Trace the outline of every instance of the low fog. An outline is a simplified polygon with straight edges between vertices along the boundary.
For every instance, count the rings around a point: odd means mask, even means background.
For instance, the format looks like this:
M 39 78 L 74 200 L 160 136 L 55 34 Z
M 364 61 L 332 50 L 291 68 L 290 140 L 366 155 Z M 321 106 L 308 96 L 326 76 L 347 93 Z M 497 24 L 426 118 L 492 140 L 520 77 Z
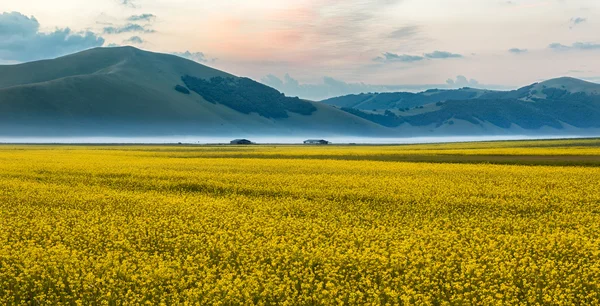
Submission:
M 185 136 L 161 136 L 157 137 L 13 137 L 0 137 L 0 143 L 29 144 L 180 144 L 227 144 L 235 138 L 227 137 Z M 328 137 L 324 138 L 334 144 L 410 144 L 433 143 L 466 142 L 483 141 L 523 140 L 542 139 L 559 139 L 592 138 L 588 136 L 576 135 L 537 135 L 533 136 L 527 135 L 496 135 L 492 136 L 449 136 L 427 137 L 385 138 L 351 137 Z M 322 137 L 308 135 L 303 137 L 296 136 L 294 137 L 280 136 L 237 137 L 247 139 L 257 144 L 302 144 L 304 140 L 311 139 L 322 139 Z

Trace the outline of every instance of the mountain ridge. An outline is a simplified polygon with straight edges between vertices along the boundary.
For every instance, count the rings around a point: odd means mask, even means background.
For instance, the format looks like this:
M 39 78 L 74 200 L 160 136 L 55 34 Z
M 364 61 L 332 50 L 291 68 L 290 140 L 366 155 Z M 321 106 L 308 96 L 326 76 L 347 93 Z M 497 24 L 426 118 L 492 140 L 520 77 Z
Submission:
M 327 105 L 306 101 L 315 108 L 314 115 L 291 114 L 285 118 L 269 118 L 253 113 L 242 113 L 218 101 L 208 102 L 200 93 L 184 94 L 175 90 L 175 86 L 185 86 L 183 80 L 185 76 L 208 80 L 219 78 L 237 80 L 245 79 L 197 63 L 177 56 L 144 51 L 131 47 L 96 48 L 52 60 L 39 61 L 15 65 L 0 66 L 0 135 L 87 135 L 194 135 L 206 134 L 239 136 L 255 133 L 328 135 L 348 133 L 362 135 L 386 133 L 386 128 Z M 255 81 L 253 86 L 260 87 Z
M 322 101 L 355 115 L 391 128 L 407 127 L 406 125 L 423 127 L 427 126 L 435 130 L 447 129 L 458 120 L 469 122 L 474 129 L 479 129 L 488 123 L 507 131 L 515 126 L 534 133 L 546 126 L 560 132 L 568 128 L 583 129 L 600 129 L 600 84 L 593 83 L 569 77 L 563 77 L 532 84 L 512 91 L 498 91 L 468 88 L 468 87 L 455 90 L 443 90 L 433 89 L 418 93 L 372 93 L 344 96 Z
M 0 66 L 0 136 L 139 136 L 194 135 L 245 137 L 256 135 L 291 135 L 323 138 L 329 136 L 402 137 L 436 135 L 528 134 L 595 133 L 600 130 L 600 85 L 571 78 L 558 78 L 508 91 L 499 91 L 469 88 L 454 90 L 431 89 L 420 93 L 371 93 L 344 96 L 317 102 L 288 97 L 274 89 L 247 78 L 237 76 L 177 56 L 146 51 L 131 47 L 96 48 L 51 60 Z
M 559 77 L 525 86 L 515 90 L 505 91 L 473 88 L 469 87 L 465 87 L 458 89 L 431 89 L 424 91 L 415 93 L 411 92 L 391 92 L 354 94 L 330 98 L 320 101 L 324 103 L 339 107 L 351 107 L 365 110 L 401 108 L 421 106 L 431 103 L 443 102 L 449 100 L 466 100 L 479 98 L 489 99 L 491 96 L 507 98 L 512 98 L 520 96 L 525 91 L 535 90 L 540 91 L 547 88 L 565 89 L 576 88 L 576 90 L 570 90 L 571 93 L 583 92 L 594 95 L 600 95 L 600 84 L 586 81 L 570 77 Z

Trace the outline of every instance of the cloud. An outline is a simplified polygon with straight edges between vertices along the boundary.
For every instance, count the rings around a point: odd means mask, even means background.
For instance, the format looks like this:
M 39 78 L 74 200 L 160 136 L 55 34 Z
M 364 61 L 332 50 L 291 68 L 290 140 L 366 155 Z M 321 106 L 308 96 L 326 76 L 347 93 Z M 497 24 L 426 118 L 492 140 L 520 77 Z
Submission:
M 126 20 L 134 22 L 139 21 L 148 21 L 146 22 L 152 21 L 156 19 L 156 16 L 152 14 L 143 14 L 139 15 L 133 15 L 131 16 Z
M 468 80 L 465 76 L 460 75 L 455 78 L 457 79 L 448 79 L 446 82 L 449 88 L 455 88 L 472 87 L 476 87 L 480 85 L 480 84 L 477 80 L 473 79 Z
M 284 93 L 288 96 L 295 96 L 316 101 L 320 101 L 325 99 L 347 95 L 354 94 L 374 92 L 419 92 L 434 88 L 441 89 L 453 89 L 465 87 L 475 87 L 501 90 L 514 89 L 513 87 L 494 85 L 484 85 L 473 79 L 469 80 L 463 76 L 459 76 L 454 79 L 449 79 L 446 84 L 422 84 L 376 85 L 361 83 L 349 83 L 329 77 L 324 77 L 320 83 L 314 84 L 303 84 L 287 74 L 281 79 L 274 75 L 270 74 L 260 80 L 263 84 L 270 86 Z
M 572 48 L 582 50 L 596 50 L 600 49 L 600 44 L 593 43 L 589 43 L 577 42 L 572 45 Z
M 432 59 L 441 59 L 456 58 L 460 58 L 464 57 L 460 54 L 456 54 L 444 51 L 433 51 L 435 52 L 425 54 L 425 57 Z
M 570 19 L 570 28 L 572 29 L 576 26 L 581 24 L 587 21 L 587 19 L 586 18 L 578 17 L 574 17 Z
M 35 17 L 30 18 L 22 14 L 17 12 L 13 12 L 9 13 L 6 12 L 0 15 L 0 35 L 5 36 L 11 35 L 20 36 L 31 36 L 36 34 L 39 30 L 39 23 Z
M 508 52 L 515 54 L 520 54 L 527 53 L 528 51 L 527 49 L 513 48 L 509 49 Z
M 553 43 L 549 45 L 548 48 L 555 50 L 569 50 L 571 47 L 558 43 Z
M 340 96 L 350 94 L 356 94 L 364 92 L 382 91 L 386 91 L 385 86 L 376 86 L 359 83 L 348 83 L 329 77 L 323 77 L 321 83 L 315 84 L 302 84 L 287 73 L 282 79 L 274 75 L 270 74 L 260 80 L 265 85 L 270 86 L 284 93 L 289 96 L 296 96 L 307 99 L 316 100 L 321 100 L 337 96 Z
M 409 63 L 421 61 L 427 59 L 441 59 L 458 58 L 462 58 L 464 55 L 452 53 L 444 51 L 435 51 L 430 53 L 426 53 L 422 56 L 418 55 L 411 55 L 403 54 L 401 55 L 393 53 L 387 52 L 382 55 L 377 57 L 373 59 L 373 61 L 385 63 L 401 62 L 405 63 Z
M 411 37 L 416 35 L 419 31 L 420 27 L 418 26 L 406 26 L 398 29 L 394 31 L 388 35 L 388 38 L 397 39 L 401 39 Z
M 144 42 L 144 40 L 138 36 L 134 36 L 124 41 L 124 43 L 137 44 L 143 44 Z
M 142 26 L 138 24 L 133 24 L 131 23 L 124 26 L 116 27 L 115 26 L 105 27 L 103 30 L 104 34 L 114 34 L 129 33 L 133 32 L 150 33 L 154 33 L 155 31 L 156 30 L 148 29 L 144 26 Z
M 548 46 L 551 49 L 558 51 L 582 50 L 600 50 L 600 44 L 587 42 L 576 42 L 569 46 L 558 43 L 553 43 Z
M 216 59 L 218 58 L 207 58 L 205 54 L 202 52 L 193 52 L 187 51 L 183 52 L 175 52 L 171 54 L 181 57 L 198 62 L 199 63 L 213 63 L 218 60 Z
M 577 70 L 573 69 L 575 70 L 569 70 L 568 73 L 591 73 L 594 71 L 592 70 Z
M 137 7 L 134 0 L 119 0 L 120 4 L 122 4 L 122 5 L 134 8 Z
M 280 90 L 283 88 L 284 84 L 284 83 L 281 79 L 276 76 L 272 74 L 269 74 L 261 79 L 261 82 L 276 89 Z M 289 74 L 286 74 L 286 76 L 289 76 Z
M 70 28 L 57 29 L 51 32 L 45 33 L 39 31 L 40 27 L 38 20 L 34 17 L 28 17 L 18 12 L 0 13 L 0 60 L 22 62 L 43 59 L 53 58 L 104 45 L 105 40 L 101 37 L 89 31 L 83 32 L 73 32 Z
M 268 46 L 268 48 L 277 49 L 277 54 L 281 54 L 281 49 L 300 48 L 313 58 L 318 58 L 323 61 L 334 60 L 348 56 L 348 50 L 353 50 L 354 54 L 363 53 L 372 53 L 379 48 L 374 45 L 382 45 L 382 38 L 387 38 L 395 29 L 390 29 L 390 22 L 381 16 L 384 12 L 394 9 L 402 0 L 308 0 L 304 1 L 284 1 L 286 5 L 270 11 L 267 18 L 257 21 L 254 14 L 248 14 L 236 21 L 241 22 L 258 23 L 262 26 L 270 27 L 276 25 L 274 29 L 256 37 L 245 35 L 237 38 L 236 43 L 242 41 L 248 45 L 253 45 L 257 40 L 280 42 L 274 46 Z M 399 32 L 395 35 L 407 34 L 412 29 L 405 29 L 405 33 Z M 261 53 L 267 46 L 258 45 Z M 298 43 L 303 43 L 301 47 Z
M 399 62 L 410 63 L 424 60 L 425 58 L 421 56 L 408 55 L 404 54 L 400 55 L 393 53 L 387 52 L 380 56 L 372 60 L 379 62 L 383 62 L 387 63 L 392 62 Z
M 284 93 L 288 96 L 297 96 L 306 99 L 318 101 L 334 97 L 346 95 L 373 92 L 418 92 L 433 88 L 444 89 L 452 89 L 466 87 L 479 87 L 493 89 L 514 89 L 509 87 L 494 85 L 482 85 L 478 81 L 473 79 L 469 80 L 463 76 L 459 76 L 455 79 L 449 79 L 446 84 L 422 84 L 412 85 L 408 84 L 392 85 L 376 85 L 361 83 L 349 83 L 329 77 L 323 77 L 321 83 L 313 84 L 303 84 L 286 73 L 283 79 L 271 74 L 262 78 L 261 82 L 266 85 L 274 88 Z

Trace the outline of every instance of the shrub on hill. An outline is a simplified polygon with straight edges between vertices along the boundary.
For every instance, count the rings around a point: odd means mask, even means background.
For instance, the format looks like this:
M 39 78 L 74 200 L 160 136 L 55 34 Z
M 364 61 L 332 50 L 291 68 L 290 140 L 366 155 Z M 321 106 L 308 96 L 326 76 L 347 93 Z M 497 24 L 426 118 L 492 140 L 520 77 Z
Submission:
M 364 94 L 354 95 L 350 95 L 328 99 L 323 101 L 323 103 L 342 107 L 351 107 L 362 110 L 379 109 L 396 109 L 413 108 L 433 103 L 441 102 L 449 100 L 462 100 L 475 99 L 479 93 L 471 89 L 451 90 L 429 90 L 423 93 L 398 92 L 394 93 Z
M 316 111 L 316 107 L 310 103 L 302 100 L 297 97 L 293 98 L 287 97 L 283 94 L 272 88 L 254 81 L 248 78 L 231 78 L 215 77 L 208 80 L 192 77 L 187 75 L 182 77 L 183 81 L 190 90 L 195 92 L 202 96 L 208 102 L 222 104 L 245 114 L 256 113 L 263 117 L 272 118 L 287 118 L 289 112 L 305 115 L 309 115 Z
M 387 127 L 399 127 L 402 123 L 407 122 L 402 118 L 389 111 L 386 111 L 384 116 L 380 114 L 366 113 L 358 109 L 342 107 L 342 110 L 354 115 Z
M 561 90 L 549 91 L 553 89 L 545 89 L 544 94 L 560 97 L 555 100 L 539 99 L 535 99 L 535 105 L 546 114 L 558 118 L 563 122 L 576 127 L 583 128 L 596 128 L 600 127 L 600 102 L 600 96 L 593 96 L 582 93 L 565 93 Z
M 560 122 L 537 109 L 532 103 L 511 99 L 485 100 L 473 99 L 475 100 L 455 101 L 448 101 L 438 110 L 421 114 L 406 118 L 412 125 L 420 125 L 439 124 L 454 118 L 464 120 L 474 124 L 480 124 L 480 122 L 489 122 L 501 128 L 510 128 L 513 123 L 523 128 L 530 129 L 538 129 L 544 126 L 550 126 L 556 128 L 561 128 Z

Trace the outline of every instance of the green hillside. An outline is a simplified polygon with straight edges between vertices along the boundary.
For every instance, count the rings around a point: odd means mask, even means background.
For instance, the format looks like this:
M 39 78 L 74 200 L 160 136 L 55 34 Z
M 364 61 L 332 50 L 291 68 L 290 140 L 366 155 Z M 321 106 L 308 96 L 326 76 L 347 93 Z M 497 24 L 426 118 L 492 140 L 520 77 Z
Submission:
M 130 47 L 98 48 L 55 59 L 8 66 L 0 66 L 0 135 L 10 136 L 25 135 L 155 135 L 184 134 L 188 135 L 295 134 L 318 134 L 378 135 L 387 132 L 384 127 L 329 106 L 287 97 L 272 89 L 249 79 L 240 78 L 176 56 L 149 52 Z M 220 87 L 216 84 L 203 89 L 191 86 L 216 80 L 227 80 L 231 88 Z M 315 122 L 316 118 L 329 118 L 324 122 Z M 233 89 L 235 98 L 225 93 Z
M 538 130 L 545 127 L 560 130 L 567 126 L 583 129 L 600 128 L 600 85 L 571 78 L 559 78 L 509 91 L 489 91 L 466 88 L 455 90 L 431 90 L 420 93 L 397 93 L 353 95 L 331 99 L 323 102 L 341 107 L 344 111 L 390 128 L 400 127 L 404 125 L 430 127 L 437 129 L 446 127 L 458 121 L 464 121 L 476 128 L 484 124 L 489 124 L 502 129 L 509 129 L 514 126 L 527 130 Z M 361 100 L 369 96 L 368 100 Z
M 483 95 L 491 92 L 491 91 L 468 88 L 454 90 L 445 90 L 433 89 L 418 93 L 403 92 L 389 93 L 365 93 L 332 98 L 322 101 L 323 103 L 339 107 L 351 108 L 363 110 L 387 110 L 396 109 L 403 110 L 407 108 L 412 108 L 442 101 L 453 100 L 463 100 L 479 98 Z
M 566 127 L 581 129 L 600 129 L 600 85 L 570 78 L 555 79 L 510 91 L 495 91 L 467 88 L 455 90 L 430 90 L 419 93 L 371 93 L 334 98 L 319 103 L 288 97 L 274 89 L 247 78 L 241 78 L 176 56 L 149 52 L 130 47 L 98 48 L 55 59 L 0 67 L 0 136 L 132 136 L 199 135 L 243 137 L 255 135 L 285 135 L 323 137 L 330 135 L 355 136 L 400 137 L 439 134 L 480 134 L 489 132 L 490 125 L 496 133 L 527 133 L 549 128 L 551 133 L 561 133 Z

